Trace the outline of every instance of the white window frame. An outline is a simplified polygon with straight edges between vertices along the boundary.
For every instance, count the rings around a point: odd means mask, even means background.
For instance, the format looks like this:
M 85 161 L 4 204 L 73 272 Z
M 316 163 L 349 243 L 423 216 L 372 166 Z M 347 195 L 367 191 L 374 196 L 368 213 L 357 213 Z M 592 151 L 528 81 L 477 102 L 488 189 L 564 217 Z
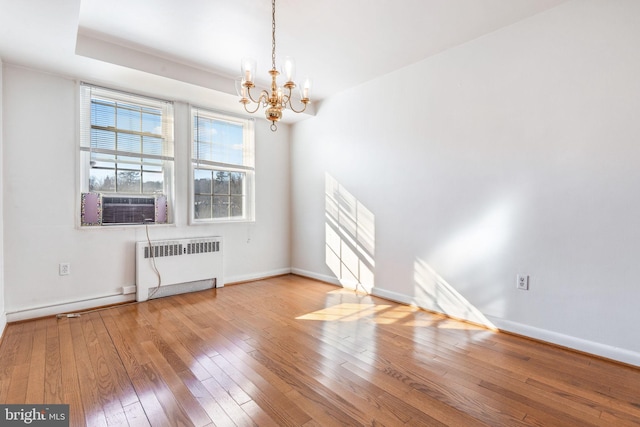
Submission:
M 79 156 L 80 194 L 90 192 L 91 158 L 93 153 L 100 151 L 91 146 L 91 111 L 92 99 L 99 98 L 162 110 L 161 128 L 162 140 L 162 155 L 144 155 L 143 158 L 151 158 L 162 161 L 163 188 L 161 193 L 166 196 L 168 205 L 167 220 L 166 224 L 174 224 L 174 189 L 175 175 L 174 138 L 174 112 L 173 103 L 169 101 L 102 87 L 86 83 L 79 83 L 79 122 L 80 126 L 79 141 Z M 111 192 L 107 191 L 99 193 L 109 196 L 140 196 L 151 197 L 155 193 L 129 192 Z M 110 154 L 118 154 L 117 149 Z
M 226 114 L 205 108 L 190 106 L 190 116 L 189 171 L 189 211 L 190 225 L 200 224 L 247 222 L 255 222 L 255 139 L 254 120 Z M 243 182 L 243 212 L 241 216 L 234 216 L 203 218 L 197 218 L 195 205 L 196 195 L 195 174 L 197 169 L 245 173 L 245 178 Z M 242 143 L 243 165 L 225 163 L 214 159 L 204 159 L 199 156 L 194 147 L 197 135 L 196 122 L 197 117 L 223 122 L 242 127 Z

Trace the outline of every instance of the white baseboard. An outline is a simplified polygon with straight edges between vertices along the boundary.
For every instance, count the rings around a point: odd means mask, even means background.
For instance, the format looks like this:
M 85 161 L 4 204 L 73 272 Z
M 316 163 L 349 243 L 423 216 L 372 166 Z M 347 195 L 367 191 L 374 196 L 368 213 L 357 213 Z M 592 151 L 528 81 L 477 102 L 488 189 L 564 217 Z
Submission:
M 613 360 L 640 367 L 640 353 L 621 348 L 595 342 L 523 324 L 491 316 L 487 316 L 498 329 L 504 331 L 546 342 L 568 348 Z
M 228 277 L 224 277 L 225 284 L 229 284 L 245 282 L 263 279 L 265 278 L 283 275 L 290 274 L 292 270 L 289 268 L 278 269 L 259 273 L 244 275 L 240 275 Z
M 135 301 L 135 286 L 127 286 L 122 288 L 122 293 L 90 298 L 79 301 L 72 301 L 43 306 L 20 309 L 12 312 L 8 312 L 4 318 L 5 322 L 13 322 L 50 316 L 64 313 L 64 314 L 80 312 L 98 307 Z M 285 268 L 255 274 L 230 277 L 225 277 L 225 283 L 243 282 L 262 279 L 268 277 L 282 275 L 291 273 L 291 269 Z M 1 323 L 3 318 L 0 318 Z
M 389 300 L 397 302 L 408 305 L 414 306 L 433 311 L 430 308 L 424 307 L 414 301 L 414 299 L 406 295 L 383 289 L 379 288 L 374 288 L 371 293 L 376 296 Z
M 0 314 L 0 339 L 3 335 L 4 331 L 7 324 L 7 319 L 6 312 L 5 314 L 4 312 Z
M 6 313 L 6 318 L 7 322 L 13 322 L 50 316 L 65 313 L 73 313 L 109 305 L 135 301 L 135 294 L 124 295 L 120 294 L 114 294 L 100 297 L 90 298 L 80 301 L 72 301 L 45 306 L 41 306 L 32 308 L 27 308 Z
M 339 280 L 334 276 L 323 275 L 305 270 L 296 268 L 292 268 L 291 273 L 305 277 L 311 278 L 317 280 L 338 286 L 342 286 Z
M 490 324 L 485 325 L 489 327 L 494 327 L 501 331 L 515 334 L 586 353 L 623 363 L 640 367 L 640 353 L 629 350 L 587 340 L 503 319 L 490 316 L 483 315 Z M 430 311 L 438 311 L 417 301 L 414 297 L 379 288 L 373 288 L 370 294 L 392 301 L 421 308 Z M 326 276 L 299 269 L 292 269 L 292 273 L 339 286 L 343 285 L 334 277 Z M 469 319 L 478 323 L 483 323 L 475 320 Z

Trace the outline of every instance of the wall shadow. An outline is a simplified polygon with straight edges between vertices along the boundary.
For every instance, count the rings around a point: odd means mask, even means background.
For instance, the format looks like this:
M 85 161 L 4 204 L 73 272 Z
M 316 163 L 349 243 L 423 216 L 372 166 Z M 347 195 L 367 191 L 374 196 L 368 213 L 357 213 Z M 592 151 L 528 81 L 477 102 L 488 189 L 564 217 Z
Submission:
M 415 301 L 419 306 L 439 312 L 457 319 L 461 319 L 481 325 L 493 329 L 498 329 L 483 314 L 429 265 L 424 261 L 420 259 L 416 259 L 414 265 Z
M 326 172 L 325 177 L 325 262 L 343 287 L 357 289 L 370 293 L 374 285 L 375 257 L 375 217 L 373 213 L 339 183 L 334 177 Z

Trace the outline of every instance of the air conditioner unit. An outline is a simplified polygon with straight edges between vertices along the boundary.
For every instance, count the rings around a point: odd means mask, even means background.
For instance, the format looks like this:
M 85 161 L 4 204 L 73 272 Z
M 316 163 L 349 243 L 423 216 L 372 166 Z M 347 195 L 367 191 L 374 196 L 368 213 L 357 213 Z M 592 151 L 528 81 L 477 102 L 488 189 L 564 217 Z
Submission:
M 152 223 L 166 223 L 168 216 L 168 204 L 166 195 L 161 194 L 155 195 L 130 195 L 108 194 L 92 192 L 90 193 L 82 193 L 81 204 L 81 226 L 88 226 L 117 225 Z

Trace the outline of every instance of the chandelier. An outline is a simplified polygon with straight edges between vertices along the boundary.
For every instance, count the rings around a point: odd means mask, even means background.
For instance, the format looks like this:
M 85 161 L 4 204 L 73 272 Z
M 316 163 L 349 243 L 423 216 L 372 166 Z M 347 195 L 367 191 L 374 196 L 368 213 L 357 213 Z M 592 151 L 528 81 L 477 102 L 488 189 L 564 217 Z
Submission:
M 295 63 L 292 58 L 286 57 L 281 69 L 286 79 L 284 86 L 277 86 L 277 77 L 280 73 L 276 70 L 276 47 L 275 34 L 276 30 L 275 15 L 275 0 L 272 0 L 272 69 L 268 72 L 271 76 L 271 91 L 262 90 L 255 100 L 250 91 L 256 86 L 253 82 L 256 70 L 256 60 L 249 58 L 243 58 L 241 62 L 242 75 L 236 82 L 237 93 L 241 98 L 239 102 L 243 104 L 245 110 L 250 113 L 255 113 L 261 106 L 266 108 L 265 112 L 266 118 L 272 122 L 270 128 L 273 132 L 277 130 L 277 122 L 282 118 L 282 110 L 288 108 L 297 113 L 303 113 L 310 102 L 309 96 L 310 82 L 308 77 L 300 88 L 300 98 L 301 107 L 295 108 L 292 101 L 292 90 L 297 86 L 294 82 L 295 74 Z

